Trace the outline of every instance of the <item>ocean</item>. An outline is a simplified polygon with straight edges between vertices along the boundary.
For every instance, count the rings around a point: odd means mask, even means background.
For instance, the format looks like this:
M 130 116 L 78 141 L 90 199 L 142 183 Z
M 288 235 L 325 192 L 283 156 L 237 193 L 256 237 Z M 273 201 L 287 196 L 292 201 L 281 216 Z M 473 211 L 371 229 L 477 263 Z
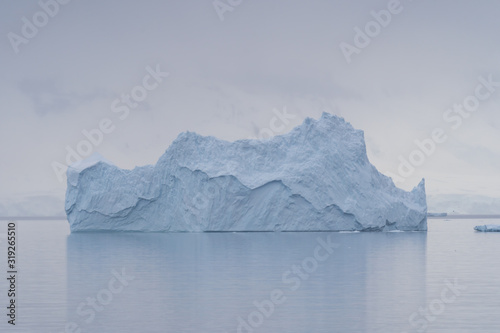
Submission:
M 68 222 L 42 220 L 16 221 L 15 268 L 15 297 L 7 296 L 12 283 L 9 279 L 7 232 L 9 221 L 0 221 L 0 265 L 6 277 L 0 281 L 0 332 L 103 332 L 194 332 L 199 333 L 238 332 L 317 332 L 408 332 L 500 332 L 500 233 L 480 233 L 473 230 L 474 225 L 500 223 L 499 220 L 473 218 L 456 220 L 430 219 L 428 232 L 344 232 L 152 233 L 70 233 Z M 9 323 L 9 301 L 15 299 L 15 326 Z

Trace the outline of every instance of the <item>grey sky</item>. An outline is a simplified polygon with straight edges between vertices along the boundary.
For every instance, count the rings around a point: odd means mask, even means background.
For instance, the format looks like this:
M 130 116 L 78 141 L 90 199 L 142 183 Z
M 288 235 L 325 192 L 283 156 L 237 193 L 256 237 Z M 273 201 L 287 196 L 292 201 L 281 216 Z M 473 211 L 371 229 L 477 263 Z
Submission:
M 0 99 L 2 103 L 0 118 L 0 199 L 31 194 L 64 194 L 66 182 L 60 182 L 53 169 L 54 160 L 64 165 L 68 146 L 74 149 L 85 137 L 81 131 L 97 128 L 104 117 L 112 121 L 114 129 L 92 148 L 119 166 L 128 168 L 154 163 L 179 133 L 188 130 L 232 140 L 254 136 L 269 125 L 277 110 L 284 110 L 295 116 L 280 127 L 280 134 L 301 123 L 306 116 L 317 118 L 325 111 L 342 116 L 357 128 L 365 130 L 369 158 L 381 172 L 398 175 L 399 155 L 407 159 L 417 147 L 413 141 L 430 138 L 435 127 L 443 129 L 448 138 L 398 186 L 409 190 L 425 176 L 429 194 L 462 193 L 500 197 L 500 131 L 500 87 L 486 98 L 456 130 L 442 118 L 446 110 L 474 94 L 480 77 L 500 82 L 500 46 L 497 42 L 499 4 L 495 1 L 446 1 L 402 0 L 391 21 L 347 62 L 339 46 L 343 42 L 354 45 L 355 26 L 364 30 L 366 23 L 375 20 L 371 12 L 387 9 L 391 1 L 347 1 L 245 0 L 224 13 L 221 22 L 212 0 L 194 1 L 108 1 L 74 0 L 59 6 L 58 12 L 15 52 L 8 35 L 12 32 L 22 37 L 23 17 L 33 21 L 33 15 L 42 10 L 37 1 L 4 1 L 0 2 Z M 144 76 L 158 67 L 168 73 L 123 120 L 112 109 L 113 102 L 143 82 Z

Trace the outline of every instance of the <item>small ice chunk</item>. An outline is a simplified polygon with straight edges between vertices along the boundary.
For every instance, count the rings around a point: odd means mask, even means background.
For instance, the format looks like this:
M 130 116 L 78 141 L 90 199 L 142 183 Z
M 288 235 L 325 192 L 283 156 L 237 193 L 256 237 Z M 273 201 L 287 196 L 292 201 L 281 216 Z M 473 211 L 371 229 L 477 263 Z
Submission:
M 473 228 L 477 231 L 484 232 L 500 232 L 500 225 L 481 225 L 480 226 L 476 226 Z

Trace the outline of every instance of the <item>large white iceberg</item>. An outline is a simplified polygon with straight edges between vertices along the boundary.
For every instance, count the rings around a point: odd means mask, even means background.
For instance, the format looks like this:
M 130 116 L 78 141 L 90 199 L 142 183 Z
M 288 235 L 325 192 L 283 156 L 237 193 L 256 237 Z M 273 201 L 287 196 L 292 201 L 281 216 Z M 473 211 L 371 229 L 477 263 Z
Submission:
M 188 132 L 180 134 L 154 166 L 150 165 L 129 170 L 120 169 L 97 155 L 69 167 L 67 173 L 67 188 L 65 208 L 72 231 L 94 231 L 98 230 L 191 232 L 212 231 L 359 231 L 427 230 L 427 209 L 424 180 L 410 192 L 397 188 L 390 178 L 378 172 L 367 157 L 363 131 L 355 129 L 341 118 L 325 113 L 319 120 L 309 118 L 289 133 L 266 140 L 243 140 L 229 142 Z

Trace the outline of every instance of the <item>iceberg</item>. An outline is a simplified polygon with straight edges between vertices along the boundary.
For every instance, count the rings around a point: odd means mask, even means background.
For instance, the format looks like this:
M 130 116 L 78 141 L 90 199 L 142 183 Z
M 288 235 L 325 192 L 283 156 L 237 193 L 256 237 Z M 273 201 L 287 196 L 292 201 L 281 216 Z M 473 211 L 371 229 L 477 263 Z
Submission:
M 83 231 L 201 232 L 222 231 L 427 231 L 427 208 L 424 179 L 410 192 L 397 188 L 391 178 L 380 173 L 368 160 L 363 131 L 355 129 L 344 119 L 324 112 L 318 120 L 306 118 L 303 123 L 286 134 L 263 140 L 241 140 L 230 142 L 190 132 L 181 133 L 155 164 L 123 170 L 96 154 L 68 168 L 65 209 L 72 232 Z
M 482 232 L 500 232 L 500 225 L 479 225 L 481 226 L 476 226 L 475 225 L 474 230 Z

